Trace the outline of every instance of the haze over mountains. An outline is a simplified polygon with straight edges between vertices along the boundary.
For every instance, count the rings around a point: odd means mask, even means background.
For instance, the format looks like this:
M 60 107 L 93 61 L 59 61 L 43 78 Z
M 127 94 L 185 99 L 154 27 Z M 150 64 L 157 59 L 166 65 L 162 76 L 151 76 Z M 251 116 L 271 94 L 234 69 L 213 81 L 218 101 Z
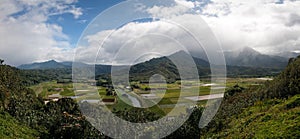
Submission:
M 282 68 L 286 67 L 288 59 L 289 58 L 286 58 L 278 56 L 274 56 L 262 54 L 249 47 L 244 47 L 244 48 L 234 51 L 230 51 L 224 52 L 225 57 L 227 65 L 237 66 L 252 67 L 272 68 Z
M 224 54 L 226 60 L 226 64 L 229 66 L 253 67 L 260 68 L 277 68 L 281 69 L 285 67 L 287 64 L 289 57 L 296 57 L 298 53 L 291 53 L 293 52 L 288 53 L 284 53 L 278 54 L 281 56 L 275 56 L 262 54 L 249 47 L 245 47 L 245 48 L 233 51 L 225 51 Z M 52 69 L 67 68 L 71 68 L 73 63 L 74 62 L 58 62 L 54 60 L 38 63 L 26 64 L 18 66 L 19 69 Z M 209 67 L 209 64 L 205 54 L 201 54 L 200 58 L 193 57 L 194 61 L 197 65 L 198 66 L 205 67 Z M 168 56 L 171 57 L 184 57 L 184 53 L 185 52 L 181 51 Z M 77 66 L 88 66 L 88 64 L 76 62 Z M 102 68 L 108 68 L 111 66 L 107 65 L 95 65 Z M 155 58 L 155 61 L 163 61 L 161 60 L 165 58 L 163 57 L 159 57 L 161 58 Z M 144 62 L 142 63 L 136 65 L 139 65 L 148 62 Z M 153 65 L 156 62 L 152 62 Z
M 18 66 L 19 69 L 52 69 L 56 68 L 54 69 L 61 68 L 67 68 L 71 67 L 71 66 L 63 64 L 65 62 L 60 63 L 55 61 L 56 60 L 52 60 L 48 61 L 39 63 L 26 64 Z

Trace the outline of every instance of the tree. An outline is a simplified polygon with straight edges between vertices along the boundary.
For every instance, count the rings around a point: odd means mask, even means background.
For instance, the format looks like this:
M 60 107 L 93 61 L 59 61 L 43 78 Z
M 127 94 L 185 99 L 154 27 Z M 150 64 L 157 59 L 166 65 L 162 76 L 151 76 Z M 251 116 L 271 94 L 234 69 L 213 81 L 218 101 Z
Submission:
M 0 65 L 3 65 L 4 61 L 5 60 L 0 59 Z
M 227 98 L 234 95 L 234 94 L 242 92 L 246 89 L 242 87 L 237 84 L 235 85 L 227 90 L 226 90 L 225 94 L 225 98 Z

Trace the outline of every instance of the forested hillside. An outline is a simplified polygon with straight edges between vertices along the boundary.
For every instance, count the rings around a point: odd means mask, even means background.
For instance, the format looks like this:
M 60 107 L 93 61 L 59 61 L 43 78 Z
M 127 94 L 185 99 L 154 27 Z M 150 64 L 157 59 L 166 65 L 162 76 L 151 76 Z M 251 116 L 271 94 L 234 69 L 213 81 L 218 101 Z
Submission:
M 97 137 L 101 137 L 100 132 L 94 128 L 92 126 L 85 118 L 80 112 L 77 104 L 74 100 L 70 99 L 61 99 L 56 102 L 50 102 L 45 105 L 43 99 L 36 96 L 35 92 L 28 88 L 24 86 L 22 82 L 25 79 L 21 79 L 19 75 L 21 71 L 15 68 L 1 63 L 0 68 L 0 121 L 3 121 L 0 126 L 1 130 L 0 134 L 1 138 L 64 138 L 82 138 L 87 137 L 92 138 Z
M 283 72 L 272 81 L 266 83 L 258 89 L 254 87 L 246 90 L 236 89 L 230 89 L 226 91 L 226 97 L 213 121 L 205 128 L 201 130 L 202 138 L 206 138 L 210 137 L 217 138 L 223 138 L 227 137 L 232 138 L 299 138 L 300 134 L 299 130 L 300 124 L 300 97 L 300 55 L 298 58 L 290 59 L 288 66 Z

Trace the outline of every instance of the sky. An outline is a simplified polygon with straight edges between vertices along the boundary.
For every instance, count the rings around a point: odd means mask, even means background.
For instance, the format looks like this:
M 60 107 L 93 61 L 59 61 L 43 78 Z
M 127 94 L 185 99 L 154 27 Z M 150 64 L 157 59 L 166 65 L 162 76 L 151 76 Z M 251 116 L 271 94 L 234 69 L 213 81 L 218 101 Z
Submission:
M 275 54 L 281 52 L 300 52 L 300 0 L 254 0 L 250 1 L 238 0 L 135 0 L 128 1 L 116 0 L 4 0 L 0 0 L 0 59 L 4 59 L 6 64 L 17 66 L 21 64 L 46 61 L 53 59 L 59 61 L 71 61 L 75 59 L 83 62 L 92 63 L 96 56 L 97 62 L 108 64 L 111 63 L 129 63 L 135 61 L 140 58 L 147 59 L 161 55 L 167 55 L 183 49 L 180 43 L 189 45 L 191 50 L 196 51 L 191 42 L 191 38 L 187 37 L 186 32 L 175 23 L 179 23 L 191 31 L 200 30 L 204 27 L 208 26 L 215 36 L 223 50 L 233 50 L 244 47 L 251 47 L 262 53 L 271 54 Z M 147 17 L 147 19 L 131 20 L 137 17 Z M 166 20 L 176 22 L 170 25 Z M 99 43 L 105 41 L 101 48 Z M 207 24 L 205 26 L 202 20 Z

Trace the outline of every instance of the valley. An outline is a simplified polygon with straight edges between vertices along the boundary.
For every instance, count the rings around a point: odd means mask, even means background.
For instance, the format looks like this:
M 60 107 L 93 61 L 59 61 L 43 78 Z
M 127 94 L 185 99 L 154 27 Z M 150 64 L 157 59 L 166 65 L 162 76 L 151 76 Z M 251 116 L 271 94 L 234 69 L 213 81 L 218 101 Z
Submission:
M 299 58 L 290 59 L 286 68 L 282 70 L 277 68 L 257 67 L 227 66 L 228 77 L 223 79 L 227 82 L 221 85 L 210 81 L 210 66 L 203 60 L 197 60 L 197 69 L 201 71 L 199 81 L 192 78 L 188 80 L 181 80 L 172 62 L 165 57 L 152 59 L 132 66 L 129 72 L 129 85 L 113 84 L 110 75 L 111 66 L 96 65 L 95 70 L 100 74 L 95 74 L 95 80 L 79 81 L 73 82 L 71 68 L 20 69 L 6 65 L 0 65 L 1 82 L 1 115 L 0 120 L 8 119 L 3 128 L 9 130 L 6 125 L 13 125 L 13 129 L 19 129 L 11 122 L 18 121 L 23 127 L 25 132 L 32 136 L 47 138 L 54 136 L 57 138 L 66 137 L 70 134 L 78 137 L 107 138 L 89 122 L 111 116 L 102 112 L 109 111 L 116 116 L 130 122 L 152 122 L 167 116 L 166 121 L 171 127 L 176 121 L 176 117 L 191 114 L 181 127 L 165 138 L 181 138 L 185 137 L 194 138 L 221 138 L 225 137 L 236 138 L 269 138 L 292 137 L 288 133 L 294 136 L 298 136 L 299 118 L 297 118 L 299 111 L 298 97 L 299 93 Z M 207 106 L 207 102 L 222 99 L 220 106 L 214 118 L 205 128 L 199 128 L 198 123 Z M 153 70 L 168 78 L 164 80 L 152 80 Z M 122 129 L 122 134 L 129 134 L 128 129 Z M 282 121 L 290 125 L 286 128 L 282 125 Z M 10 132 L 25 137 L 23 133 Z M 82 63 L 81 67 L 90 66 Z M 283 132 L 273 133 L 278 130 Z M 102 122 L 108 122 L 105 118 Z
M 147 83 L 132 82 L 130 87 L 120 86 L 115 89 L 113 87 L 104 85 L 104 86 L 93 86 L 81 84 L 82 88 L 85 88 L 85 90 L 74 90 L 73 83 L 58 83 L 57 81 L 47 82 L 42 83 L 29 87 L 37 94 L 35 95 L 40 96 L 46 101 L 64 98 L 69 98 L 73 99 L 78 102 L 86 102 L 90 103 L 104 106 L 104 105 L 110 109 L 121 110 L 125 108 L 129 109 L 133 106 L 134 107 L 152 106 L 149 111 L 161 111 L 161 115 L 164 116 L 174 108 L 176 104 L 183 105 L 187 105 L 191 101 L 195 101 L 198 106 L 204 107 L 208 99 L 224 98 L 223 97 L 224 94 L 210 94 L 210 90 L 214 88 L 217 89 L 223 89 L 223 87 L 215 87 L 218 85 L 210 83 L 209 79 L 203 79 L 200 84 L 200 88 L 194 81 L 189 81 L 189 89 L 196 89 L 198 86 L 199 92 L 198 94 L 190 93 L 183 93 L 181 96 L 181 90 L 180 81 L 176 81 L 175 83 L 170 83 L 166 85 L 166 88 L 162 88 L 163 85 L 157 84 L 151 84 L 151 88 Z M 262 85 L 267 81 L 271 81 L 273 78 L 228 78 L 226 82 L 226 88 L 231 88 L 236 85 L 244 88 L 257 87 Z M 94 87 L 98 88 L 96 93 L 94 90 Z M 151 90 L 160 90 L 155 92 L 151 92 Z M 157 103 L 157 106 L 152 104 Z M 179 100 L 180 96 L 183 98 Z

